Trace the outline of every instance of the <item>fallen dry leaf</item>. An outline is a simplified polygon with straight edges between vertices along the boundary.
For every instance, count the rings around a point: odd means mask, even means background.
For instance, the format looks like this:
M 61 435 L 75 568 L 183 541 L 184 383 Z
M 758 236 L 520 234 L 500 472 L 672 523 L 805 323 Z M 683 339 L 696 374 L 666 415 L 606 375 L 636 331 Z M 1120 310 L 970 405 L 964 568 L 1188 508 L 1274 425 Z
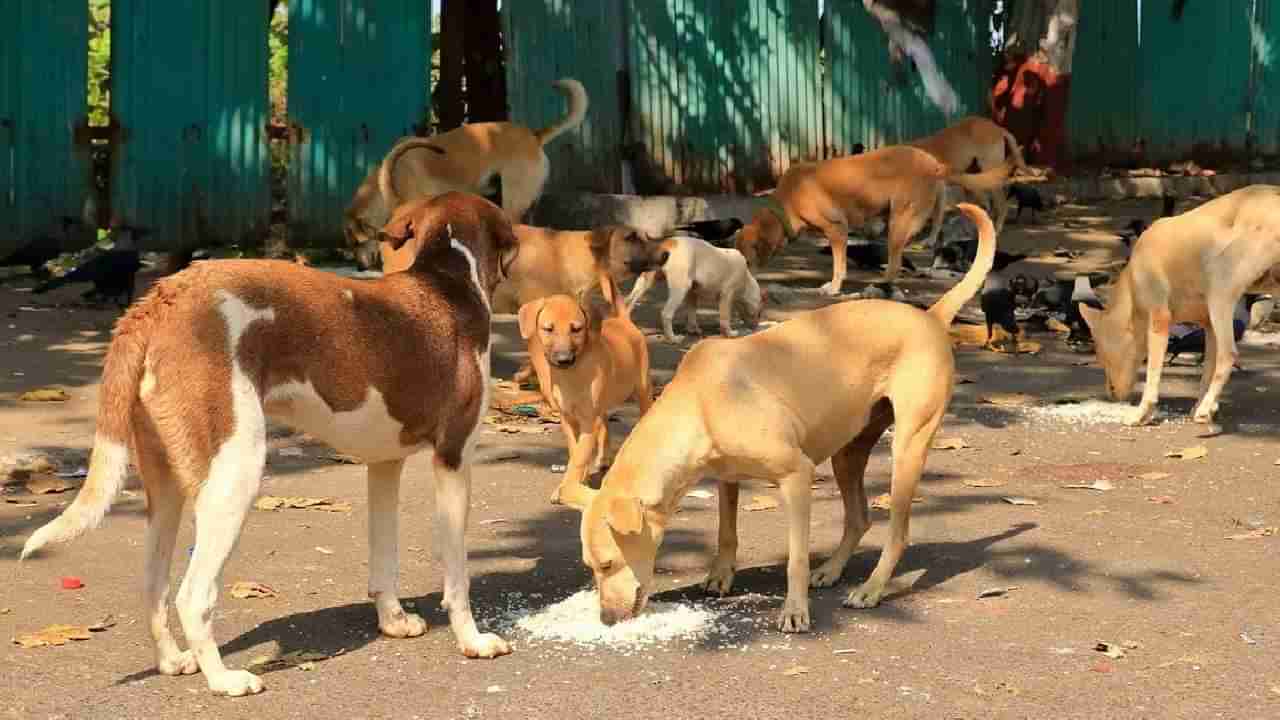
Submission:
M 323 554 L 328 555 L 332 555 L 335 553 L 332 549 L 322 546 L 316 546 L 315 550 Z
M 277 597 L 278 593 L 271 587 L 255 581 L 240 581 L 233 584 L 229 593 L 234 597 L 240 599 Z
M 870 503 L 870 507 L 874 509 L 887 510 L 891 509 L 891 494 L 885 493 L 874 498 Z M 912 499 L 912 503 L 920 503 L 924 501 L 924 497 L 917 496 Z
M 963 449 L 971 447 L 963 439 L 958 437 L 946 438 L 935 441 L 932 449 L 941 450 L 954 450 Z
M 1113 659 L 1119 659 L 1125 657 L 1126 653 L 1125 649 L 1118 644 L 1100 641 L 1094 647 L 1095 651 L 1100 652 Z
M 337 501 L 331 498 L 291 497 L 262 496 L 254 503 L 254 507 L 260 510 L 272 511 L 282 509 L 302 509 L 332 512 L 350 512 L 352 508 L 351 503 L 344 501 Z
M 38 473 L 30 476 L 24 485 L 31 494 L 52 494 L 64 492 L 77 486 L 67 480 L 48 473 Z
M 314 668 L 314 663 L 328 659 L 333 656 L 322 652 L 310 650 L 296 650 L 282 655 L 266 654 L 257 656 L 250 660 L 246 668 L 250 672 L 257 674 L 274 670 L 296 667 L 303 670 L 310 670 Z
M 955 376 L 954 382 L 956 385 L 969 384 L 973 384 L 976 382 L 968 377 L 962 376 Z
M 804 666 L 794 666 L 783 672 L 783 676 L 796 676 L 810 673 L 810 668 Z
M 1033 506 L 1040 505 L 1038 501 L 1033 499 L 1021 497 L 1014 497 L 1003 497 L 1002 500 L 1007 503 L 1020 506 Z
M 63 389 L 49 387 L 51 388 L 40 388 L 24 392 L 19 396 L 19 400 L 29 402 L 64 402 L 70 399 L 67 392 Z
M 328 457 L 331 461 L 342 464 L 363 464 L 363 461 L 358 457 L 350 455 L 338 453 L 331 453 Z
M 689 496 L 698 499 L 709 499 L 715 495 L 712 491 L 704 489 L 693 489 L 686 494 Z
M 1020 586 L 1007 586 L 1005 587 L 995 587 L 986 589 L 982 591 L 977 595 L 977 599 L 981 599 L 995 597 L 1001 597 L 1018 588 Z
M 503 524 L 509 522 L 506 518 L 493 518 L 479 521 L 478 524 L 484 526 L 490 525 Z
M 1147 497 L 1147 501 L 1156 504 L 1174 504 L 1176 499 L 1172 496 L 1163 495 L 1159 496 L 1151 496 Z
M 1177 458 L 1185 460 L 1201 459 L 1208 455 L 1208 448 L 1202 445 L 1198 445 L 1168 452 L 1164 455 L 1167 457 Z
M 987 404 L 995 406 L 1012 407 L 1022 407 L 1035 405 L 1037 401 L 1035 397 L 1026 393 L 993 393 L 979 397 L 978 402 L 982 404 Z
M 4 503 L 20 507 L 34 507 L 40 505 L 37 502 L 24 500 L 13 498 L 6 498 Z
M 744 510 L 749 511 L 761 511 L 777 509 L 780 505 L 780 502 L 774 498 L 769 496 L 761 496 L 757 495 L 753 497 L 752 502 L 744 506 Z
M 1148 472 L 1137 476 L 1138 479 L 1149 481 L 1158 481 L 1170 477 L 1171 473 L 1161 472 Z
M 1256 539 L 1273 536 L 1277 534 L 1277 527 L 1260 527 L 1245 533 L 1236 534 L 1225 536 L 1225 539 L 1234 540 Z
M 1084 489 L 1098 491 L 1102 492 L 1109 491 L 1114 489 L 1114 484 L 1104 479 L 1100 479 L 1088 484 L 1067 484 L 1060 486 L 1065 489 Z
M 77 641 L 88 640 L 93 636 L 85 626 L 59 625 L 51 625 L 36 632 L 18 636 L 12 641 L 16 644 L 25 649 L 48 646 L 62 646 L 73 640 Z
M 112 614 L 108 614 L 99 622 L 87 627 L 88 632 L 102 632 L 116 625 L 117 624 L 116 620 Z
M 1002 479 L 988 478 L 968 478 L 962 481 L 965 486 L 976 488 L 987 488 L 1000 487 L 1006 485 L 1007 481 Z

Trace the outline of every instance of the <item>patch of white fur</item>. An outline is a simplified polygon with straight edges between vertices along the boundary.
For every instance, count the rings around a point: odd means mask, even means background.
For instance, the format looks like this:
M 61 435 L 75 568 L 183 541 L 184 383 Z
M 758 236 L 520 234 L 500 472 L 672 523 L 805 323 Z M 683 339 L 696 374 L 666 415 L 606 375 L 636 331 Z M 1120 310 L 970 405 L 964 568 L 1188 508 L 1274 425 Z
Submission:
M 353 292 L 349 289 L 343 289 L 342 293 L 345 299 L 350 302 L 354 302 L 354 296 Z
M 366 462 L 378 462 L 403 458 L 419 450 L 422 446 L 403 446 L 400 439 L 403 424 L 392 417 L 383 395 L 374 387 L 367 388 L 364 401 L 354 410 L 335 412 L 318 393 L 309 379 L 305 382 L 291 382 L 272 387 L 265 400 L 268 414 L 329 444 L 342 452 L 359 457 Z
M 478 294 L 485 306 L 487 311 L 492 314 L 489 298 L 480 280 L 478 268 L 478 263 L 474 255 L 468 248 L 453 237 L 450 227 L 450 244 L 453 249 L 461 253 L 468 262 L 472 281 Z M 486 374 L 486 382 L 489 375 Z

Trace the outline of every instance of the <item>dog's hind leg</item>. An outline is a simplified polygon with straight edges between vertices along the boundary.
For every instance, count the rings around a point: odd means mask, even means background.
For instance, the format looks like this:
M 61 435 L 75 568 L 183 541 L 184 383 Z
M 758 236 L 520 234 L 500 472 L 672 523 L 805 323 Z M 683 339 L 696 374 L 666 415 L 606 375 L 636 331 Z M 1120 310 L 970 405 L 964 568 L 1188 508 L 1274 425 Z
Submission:
M 844 508 L 845 525 L 839 546 L 829 559 L 810 574 L 810 587 L 829 587 L 837 582 L 861 540 L 871 526 L 864 486 L 865 469 L 871 453 L 880 436 L 893 421 L 893 413 L 889 407 L 879 412 L 874 412 L 866 428 L 853 440 L 831 458 L 836 481 L 841 492 Z
M 211 460 L 207 479 L 195 502 L 196 541 L 191 561 L 178 593 L 176 602 L 184 631 L 211 691 L 233 696 L 257 693 L 263 689 L 263 681 L 257 676 L 244 670 L 230 670 L 225 667 L 212 631 L 212 612 L 217 599 L 223 569 L 238 540 L 246 516 L 258 492 L 265 460 L 265 421 L 261 406 L 252 399 L 241 395 L 242 391 L 253 392 L 251 387 L 235 387 L 242 382 L 248 386 L 248 381 L 238 368 L 233 368 L 232 392 L 236 427 Z
M 930 233 L 925 243 L 930 250 L 936 250 L 938 246 L 938 238 L 941 232 L 944 217 L 947 206 L 946 183 L 939 182 L 935 191 L 935 197 L 933 207 L 932 223 Z
M 939 403 L 928 402 L 932 398 L 921 398 L 913 409 L 894 408 L 896 421 L 892 449 L 894 466 L 891 484 L 890 519 L 890 536 L 870 577 L 846 597 L 844 606 L 854 608 L 871 608 L 879 604 L 893 573 L 908 544 L 911 505 L 922 474 L 930 445 L 946 410 L 946 397 Z
M 680 281 L 673 281 L 671 276 L 668 276 L 668 298 L 661 311 L 661 317 L 665 340 L 672 344 L 681 342 L 683 338 L 674 332 L 674 318 L 681 307 L 687 300 L 696 305 L 695 299 L 688 296 L 690 288 L 682 285 Z M 693 315 L 696 325 L 696 307 Z
M 510 653 L 510 646 L 500 637 L 491 633 L 481 633 L 476 626 L 470 607 L 465 532 L 468 520 L 470 496 L 470 448 L 466 448 L 458 465 L 453 466 L 437 453 L 434 459 L 436 491 L 436 524 L 441 554 L 445 567 L 445 577 L 442 605 L 448 612 L 450 623 L 461 651 L 469 658 L 491 658 Z
M 723 597 L 729 593 L 736 570 L 736 561 L 738 546 L 737 520 L 739 493 L 740 486 L 738 482 L 721 478 L 718 482 L 719 515 L 718 530 L 718 549 L 703 585 L 705 591 Z
M 829 296 L 837 296 L 841 294 L 843 289 L 843 284 L 847 274 L 847 248 L 849 227 L 843 223 L 831 223 L 819 228 L 830 243 L 833 263 L 832 280 L 820 287 L 820 291 Z M 890 264 L 894 261 L 890 253 Z
M 135 446 L 138 450 L 136 460 L 146 488 L 147 502 L 146 562 L 144 596 L 150 631 L 154 642 L 158 671 L 165 675 L 194 674 L 199 668 L 193 652 L 180 650 L 170 630 L 168 621 L 169 575 L 177 533 L 180 526 L 185 497 L 172 475 L 156 437 L 148 430 L 135 424 Z
M 719 321 L 721 334 L 726 337 L 736 337 L 737 333 L 732 328 L 732 313 L 735 302 L 742 289 L 740 284 L 736 283 L 722 288 L 719 298 Z
M 404 612 L 398 597 L 398 504 L 400 483 L 404 460 L 368 464 L 367 468 L 369 543 L 369 597 L 373 599 L 381 633 L 389 637 L 400 638 L 421 636 L 426 630 L 428 625 L 419 615 Z
M 1007 219 L 1009 212 L 1009 203 L 1004 186 L 989 193 L 991 206 L 995 217 L 994 228 L 997 235 L 1000 233 Z
M 1165 306 L 1151 308 L 1149 315 L 1149 326 L 1147 330 L 1147 370 L 1143 392 L 1140 402 L 1127 419 L 1126 424 L 1136 426 L 1144 425 L 1150 422 L 1154 414 L 1159 397 L 1159 388 L 1168 345 L 1169 332 L 1171 321 L 1171 310 Z

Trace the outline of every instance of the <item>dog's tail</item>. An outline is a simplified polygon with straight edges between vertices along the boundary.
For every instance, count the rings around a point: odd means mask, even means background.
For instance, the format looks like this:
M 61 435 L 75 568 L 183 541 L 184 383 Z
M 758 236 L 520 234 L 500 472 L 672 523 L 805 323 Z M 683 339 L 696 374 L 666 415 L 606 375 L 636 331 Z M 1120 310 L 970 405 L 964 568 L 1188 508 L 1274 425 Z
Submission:
M 1003 133 L 1006 153 L 1006 159 L 1011 159 L 1012 163 L 1013 169 L 1028 172 L 1029 168 L 1026 164 L 1021 148 L 1012 134 L 1006 128 L 1000 128 Z
M 567 97 L 569 107 L 566 115 L 558 121 L 548 126 L 538 130 L 534 133 L 541 145 L 545 146 L 561 134 L 577 127 L 583 122 L 589 103 L 587 94 L 583 85 L 577 80 L 570 78 L 562 78 L 551 85 Z
M 996 248 L 996 238 L 993 224 L 987 213 L 981 207 L 968 203 L 958 203 L 956 208 L 967 215 L 977 227 L 979 236 L 977 256 L 965 276 L 927 310 L 949 327 L 962 306 L 978 293 L 993 266 Z
M 416 150 L 429 150 L 440 155 L 445 155 L 446 151 L 434 143 L 431 138 L 406 138 L 397 143 L 386 155 L 378 171 L 378 186 L 388 213 L 392 213 L 404 201 L 394 186 L 394 172 L 396 166 L 404 154 Z
M 57 517 L 34 532 L 26 542 L 21 552 L 22 560 L 50 543 L 60 543 L 72 540 L 87 530 L 97 527 L 127 479 L 129 464 L 128 442 L 133 407 L 139 396 L 144 373 L 149 332 L 147 326 L 153 322 L 156 303 L 153 294 L 134 306 L 119 322 L 107 356 L 102 378 L 96 433 L 86 481 L 73 502 Z
M 1005 162 L 999 166 L 977 173 L 967 173 L 962 170 L 948 169 L 945 178 L 947 182 L 957 184 L 971 192 L 989 192 L 1001 188 L 1008 180 L 1015 165 L 1010 162 Z

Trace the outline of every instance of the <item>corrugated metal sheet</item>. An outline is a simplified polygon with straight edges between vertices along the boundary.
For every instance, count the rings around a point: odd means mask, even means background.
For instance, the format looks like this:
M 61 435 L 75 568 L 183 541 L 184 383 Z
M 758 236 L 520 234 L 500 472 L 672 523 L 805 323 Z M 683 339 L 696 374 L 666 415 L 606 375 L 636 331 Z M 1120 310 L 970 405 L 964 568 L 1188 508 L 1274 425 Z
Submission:
M 45 242 L 64 244 L 62 216 L 78 217 L 90 186 L 87 146 L 77 146 L 74 139 L 76 125 L 87 120 L 87 74 L 88 2 L 33 2 L 29 0 L 0 0 L 0 47 L 5 48 L 0 55 L 0 253 L 7 253 L 35 238 L 46 238 Z M 90 233 L 78 232 L 65 249 L 74 249 L 91 239 Z
M 1254 80 L 1252 129 L 1256 139 L 1258 151 L 1267 154 L 1280 153 L 1280 39 L 1273 34 L 1280 28 L 1280 0 L 1257 0 L 1256 20 L 1258 32 L 1252 43 L 1254 55 Z
M 413 134 L 429 109 L 428 78 L 430 55 L 429 3 L 418 0 L 291 0 L 289 9 L 289 124 L 302 130 L 293 143 L 289 187 L 292 244 L 337 246 L 342 243 L 341 215 L 356 187 L 400 137 Z
M 112 38 L 113 70 L 112 111 L 127 133 L 116 149 L 112 210 L 128 222 L 154 230 L 141 244 L 157 249 L 256 241 L 265 234 L 269 217 L 267 142 L 267 9 L 261 0 L 181 3 L 164 0 L 114 0 Z
M 563 96 L 549 84 L 562 77 L 572 77 L 583 83 L 590 101 L 587 117 L 580 129 L 560 136 L 545 148 L 551 164 L 549 186 L 561 189 L 617 192 L 622 190 L 621 156 L 624 128 L 618 76 L 626 61 L 622 42 L 624 0 L 597 0 L 593 2 L 574 2 L 570 0 L 549 0 L 529 3 L 502 3 L 509 108 L 511 120 L 536 129 L 553 123 L 567 111 Z
M 1249 94 L 1251 2 L 1186 2 L 1181 20 L 1173 20 L 1168 2 L 1145 1 L 1142 16 L 1140 79 L 1142 101 L 1139 108 L 1140 134 L 1146 139 L 1148 152 L 1157 159 L 1178 159 L 1194 149 L 1244 148 L 1247 102 Z
M 845 154 L 858 141 L 870 148 L 907 141 L 936 131 L 948 124 L 948 118 L 929 101 L 917 73 L 906 63 L 891 63 L 886 38 L 878 23 L 860 3 L 828 3 L 824 35 L 829 72 L 831 154 Z M 926 39 L 936 61 L 960 99 L 960 108 L 952 121 L 968 114 L 986 114 L 992 71 L 989 25 L 993 7 L 992 0 L 941 0 L 937 3 L 934 30 Z
M 1114 150 L 1131 148 L 1139 133 L 1140 91 L 1140 65 L 1137 6 L 1133 3 L 1092 3 L 1080 16 L 1072 65 L 1072 89 L 1067 112 L 1067 141 L 1075 158 L 1082 159 L 1114 157 Z
M 818 14 L 813 0 L 739 0 L 729 13 L 722 4 L 692 0 L 628 0 L 626 37 L 630 79 L 630 117 L 632 136 L 641 143 L 643 152 L 633 153 L 637 190 L 655 192 L 706 191 L 749 191 L 771 185 L 793 160 L 817 158 L 821 153 L 823 126 L 817 67 Z

